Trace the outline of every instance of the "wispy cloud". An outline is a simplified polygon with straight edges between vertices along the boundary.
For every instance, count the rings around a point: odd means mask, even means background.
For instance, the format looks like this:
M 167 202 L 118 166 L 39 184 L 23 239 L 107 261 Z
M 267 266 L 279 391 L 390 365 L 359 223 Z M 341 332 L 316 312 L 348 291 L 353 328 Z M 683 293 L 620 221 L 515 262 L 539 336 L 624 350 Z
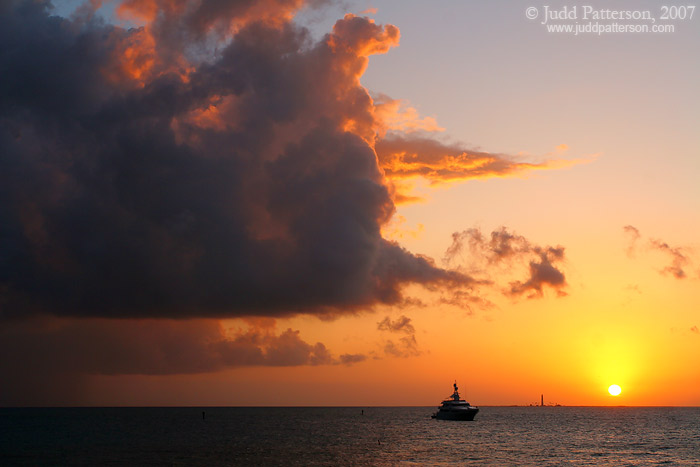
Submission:
M 683 279 L 687 277 L 687 275 L 684 269 L 690 262 L 689 258 L 682 247 L 672 247 L 667 243 L 657 239 L 651 239 L 650 244 L 652 248 L 665 254 L 670 259 L 671 263 L 667 266 L 663 268 L 662 273 L 671 275 L 678 279 Z
M 635 227 L 631 225 L 627 225 L 623 227 L 623 230 L 628 239 L 627 254 L 630 257 L 634 257 L 636 252 L 637 243 L 641 236 L 639 230 Z
M 384 345 L 384 353 L 389 356 L 405 358 L 422 355 L 422 353 L 418 347 L 417 341 L 415 337 L 415 328 L 411 323 L 411 319 L 403 315 L 392 321 L 388 316 L 378 323 L 377 329 L 391 333 L 405 334 L 396 340 L 392 339 L 385 340 Z
M 644 250 L 661 253 L 669 263 L 659 271 L 663 275 L 669 275 L 677 279 L 684 279 L 688 277 L 687 270 L 692 263 L 691 255 L 691 249 L 683 246 L 673 246 L 663 240 L 651 238 L 643 244 Z M 628 242 L 627 253 L 631 258 L 635 256 L 642 238 L 640 231 L 634 226 L 628 225 L 623 227 L 623 231 L 628 238 Z
M 423 134 L 409 134 L 403 133 L 391 133 L 377 141 L 375 147 L 380 164 L 389 179 L 397 183 L 412 179 L 421 178 L 426 180 L 433 186 L 461 181 L 487 178 L 517 176 L 533 170 L 559 169 L 594 160 L 594 157 L 575 159 L 560 159 L 561 149 L 540 162 L 527 161 L 527 157 L 485 152 L 469 149 L 458 143 L 446 143 Z M 405 190 L 398 193 L 410 196 Z
M 388 131 L 396 131 L 408 134 L 415 132 L 441 132 L 445 129 L 440 127 L 434 117 L 421 117 L 416 109 L 412 107 L 405 101 L 398 99 L 394 99 L 384 94 L 374 94 L 373 99 L 374 109 L 375 115 L 379 123 L 379 131 L 380 135 L 384 135 Z
M 392 321 L 388 316 L 378 323 L 378 330 L 383 331 L 395 332 L 399 332 L 407 334 L 415 334 L 415 329 L 411 323 L 411 319 L 403 315 L 396 319 Z
M 339 356 L 339 363 L 346 365 L 350 365 L 363 362 L 369 358 L 363 354 L 343 354 Z
M 559 296 L 566 296 L 567 280 L 561 266 L 565 260 L 565 248 L 561 246 L 542 246 L 534 244 L 524 237 L 508 230 L 505 226 L 493 231 L 487 237 L 476 227 L 452 234 L 452 243 L 445 253 L 443 260 L 448 266 L 460 262 L 468 265 L 473 274 L 489 274 L 490 269 L 526 265 L 527 276 L 523 279 L 511 281 L 503 294 L 516 297 L 525 295 L 529 298 L 543 297 L 545 287 L 551 288 Z

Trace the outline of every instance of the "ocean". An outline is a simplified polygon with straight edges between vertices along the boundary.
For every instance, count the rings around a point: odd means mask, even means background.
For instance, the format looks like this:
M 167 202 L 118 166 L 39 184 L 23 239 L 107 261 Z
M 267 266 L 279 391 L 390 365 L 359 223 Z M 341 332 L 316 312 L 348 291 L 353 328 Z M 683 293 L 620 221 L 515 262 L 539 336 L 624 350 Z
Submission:
M 431 420 L 434 407 L 270 408 L 206 408 L 0 408 L 0 465 L 124 465 L 147 466 L 194 465 L 198 466 L 315 465 L 377 465 L 582 466 L 646 466 L 655 465 L 700 466 L 700 408 L 550 407 L 482 407 L 474 422 Z

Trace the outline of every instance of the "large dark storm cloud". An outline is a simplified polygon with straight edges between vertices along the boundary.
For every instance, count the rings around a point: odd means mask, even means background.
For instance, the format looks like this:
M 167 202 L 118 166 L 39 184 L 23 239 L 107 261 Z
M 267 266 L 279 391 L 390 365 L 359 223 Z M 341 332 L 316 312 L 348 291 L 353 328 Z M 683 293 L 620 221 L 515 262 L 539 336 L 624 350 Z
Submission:
M 468 276 L 444 270 L 382 238 L 379 230 L 395 211 L 388 185 L 379 168 L 373 146 L 372 98 L 358 82 L 369 54 L 384 52 L 399 39 L 396 28 L 379 26 L 364 18 L 346 16 L 320 43 L 312 44 L 306 31 L 289 21 L 251 18 L 250 8 L 226 8 L 229 24 L 239 14 L 236 33 L 195 64 L 192 50 L 180 50 L 182 35 L 169 41 L 164 21 L 181 10 L 163 8 L 152 25 L 128 30 L 103 23 L 89 14 L 71 20 L 51 15 L 48 2 L 3 2 L 0 11 L 0 313 L 4 317 L 19 317 L 40 312 L 66 316 L 158 317 L 269 315 L 335 312 L 401 300 L 401 286 L 411 282 L 453 288 L 471 285 Z M 192 24 L 205 47 L 208 19 L 220 2 L 200 2 L 202 8 L 176 24 Z

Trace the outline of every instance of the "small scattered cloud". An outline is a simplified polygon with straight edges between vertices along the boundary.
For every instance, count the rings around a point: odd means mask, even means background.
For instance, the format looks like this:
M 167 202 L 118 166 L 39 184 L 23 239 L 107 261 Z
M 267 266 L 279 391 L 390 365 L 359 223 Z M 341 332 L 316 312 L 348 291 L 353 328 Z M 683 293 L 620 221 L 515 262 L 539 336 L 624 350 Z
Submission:
M 651 239 L 650 244 L 652 248 L 665 254 L 670 259 L 671 263 L 662 269 L 662 274 L 669 274 L 678 279 L 683 279 L 687 277 L 687 275 L 684 269 L 690 262 L 690 258 L 686 255 L 684 247 L 672 247 L 667 243 L 657 239 Z
M 417 341 L 415 337 L 415 329 L 411 322 L 411 319 L 403 315 L 392 321 L 388 315 L 381 321 L 377 323 L 377 330 L 400 334 L 405 334 L 396 340 L 391 339 L 387 339 L 384 344 L 384 353 L 389 356 L 405 358 L 409 357 L 418 356 L 422 354 L 418 347 Z
M 688 277 L 687 269 L 692 263 L 690 248 L 682 246 L 673 246 L 663 240 L 652 238 L 643 244 L 645 251 L 651 251 L 659 253 L 668 260 L 668 264 L 659 271 L 662 275 L 668 275 L 678 279 L 684 279 Z M 628 239 L 628 245 L 626 249 L 627 255 L 631 258 L 635 257 L 637 252 L 639 243 L 642 241 L 642 236 L 639 230 L 635 227 L 631 225 L 625 225 L 623 230 Z
M 406 358 L 419 356 L 423 353 L 418 348 L 416 339 L 414 335 L 400 337 L 396 342 L 392 340 L 387 340 L 384 347 L 385 354 L 393 357 Z
M 456 291 L 448 295 L 441 294 L 437 304 L 452 306 L 464 310 L 468 316 L 474 315 L 474 309 L 489 309 L 494 307 L 494 303 L 482 296 L 477 295 L 472 292 Z M 493 285 L 488 281 L 482 281 L 482 285 Z
M 388 316 L 378 323 L 378 330 L 382 331 L 399 332 L 409 334 L 415 334 L 415 329 L 411 323 L 411 319 L 403 315 L 396 319 L 392 321 Z
M 448 266 L 458 262 L 469 264 L 471 268 L 482 274 L 489 274 L 490 270 L 506 268 L 510 270 L 514 266 L 526 264 L 527 277 L 523 279 L 510 281 L 504 292 L 505 295 L 516 297 L 525 295 L 529 298 L 543 297 L 545 286 L 555 291 L 557 296 L 566 296 L 567 281 L 561 266 L 565 261 L 565 248 L 561 246 L 542 246 L 534 244 L 524 237 L 508 230 L 505 226 L 486 236 L 476 227 L 452 234 L 452 243 L 446 251 L 443 260 Z
M 341 364 L 350 365 L 363 362 L 369 358 L 363 354 L 343 354 L 339 356 L 339 361 Z
M 628 240 L 628 245 L 626 250 L 628 257 L 634 257 L 635 255 L 636 247 L 637 243 L 641 236 L 639 230 L 635 227 L 631 225 L 627 225 L 622 228 Z
M 696 334 L 700 334 L 700 330 L 697 325 L 695 325 L 690 328 L 690 331 Z
M 623 293 L 624 293 L 622 302 L 621 303 L 622 306 L 628 306 L 641 296 L 643 292 L 639 285 L 635 284 L 630 284 L 622 288 Z
M 543 297 L 543 287 L 546 285 L 556 290 L 557 296 L 566 296 L 567 294 L 562 288 L 566 286 L 566 280 L 564 274 L 553 264 L 564 259 L 564 247 L 552 248 L 554 247 L 541 248 L 537 247 L 532 250 L 540 258 L 529 262 L 529 267 L 530 277 L 525 281 L 515 281 L 511 283 L 510 295 L 518 296 L 529 293 L 528 298 Z

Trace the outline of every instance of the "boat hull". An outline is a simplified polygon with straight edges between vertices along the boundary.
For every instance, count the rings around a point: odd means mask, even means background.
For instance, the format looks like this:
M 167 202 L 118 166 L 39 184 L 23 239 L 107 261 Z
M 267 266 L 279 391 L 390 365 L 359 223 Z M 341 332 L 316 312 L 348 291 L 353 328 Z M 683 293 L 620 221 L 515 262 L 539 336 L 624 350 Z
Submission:
M 471 408 L 466 410 L 461 410 L 439 411 L 435 413 L 432 417 L 433 418 L 441 420 L 449 420 L 468 421 L 472 421 L 475 417 L 479 410 L 478 408 Z

